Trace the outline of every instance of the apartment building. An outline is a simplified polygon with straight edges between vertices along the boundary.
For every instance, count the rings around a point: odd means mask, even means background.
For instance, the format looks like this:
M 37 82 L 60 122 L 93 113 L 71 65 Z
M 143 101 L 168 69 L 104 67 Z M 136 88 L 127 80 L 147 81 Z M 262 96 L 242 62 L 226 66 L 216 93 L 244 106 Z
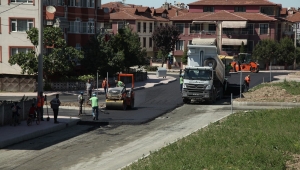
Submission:
M 101 8 L 101 0 L 42 0 L 44 13 L 43 18 L 44 22 L 44 26 L 52 26 L 61 28 L 64 34 L 64 37 L 68 45 L 75 47 L 79 50 L 86 44 L 90 36 L 100 31 L 100 23 L 102 23 L 109 20 L 109 11 L 105 8 Z M 20 74 L 21 70 L 19 66 L 11 66 L 8 62 L 10 56 L 20 52 L 26 52 L 31 49 L 36 49 L 27 38 L 26 31 L 33 27 L 39 27 L 39 19 L 38 10 L 40 1 L 36 0 L 0 0 L 0 40 L 0 74 Z
M 189 4 L 189 13 L 179 16 L 172 17 L 170 20 L 178 27 L 181 32 L 180 41 L 179 45 L 184 44 L 185 47 L 188 44 L 216 44 L 220 55 L 235 55 L 239 53 L 239 51 L 242 41 L 246 47 L 248 53 L 252 53 L 254 46 L 263 39 L 271 39 L 278 40 L 284 35 L 282 32 L 284 24 L 290 25 L 291 23 L 283 18 L 280 18 L 281 6 L 266 0 L 254 0 L 250 1 L 238 0 L 225 1 L 213 0 L 201 0 Z M 176 47 L 175 56 L 180 57 L 183 53 L 183 49 Z

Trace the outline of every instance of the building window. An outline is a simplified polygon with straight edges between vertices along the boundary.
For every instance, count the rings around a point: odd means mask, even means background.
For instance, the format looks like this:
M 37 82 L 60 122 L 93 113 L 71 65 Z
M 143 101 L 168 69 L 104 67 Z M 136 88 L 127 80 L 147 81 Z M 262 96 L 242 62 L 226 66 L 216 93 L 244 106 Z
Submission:
M 166 13 L 162 13 L 162 17 L 165 18 L 167 17 L 167 14 Z
M 149 38 L 149 48 L 153 47 L 152 46 L 152 38 Z
M 267 15 L 274 15 L 275 14 L 275 10 L 274 7 L 261 7 L 261 8 L 260 12 Z
M 267 34 L 268 34 L 269 24 L 259 24 L 260 30 L 260 35 Z
M 214 7 L 209 6 L 205 6 L 203 9 L 203 12 L 214 12 Z
M 192 40 L 190 40 L 188 41 L 189 45 L 192 45 Z
M 81 27 L 80 29 L 81 22 L 80 18 L 76 18 L 76 19 L 77 20 L 68 22 L 70 23 L 69 32 L 72 33 L 80 33 L 81 31 Z
M 163 25 L 163 23 L 160 23 L 161 28 Z
M 178 30 L 181 34 L 184 34 L 184 24 L 182 23 L 176 23 L 175 25 Z
M 93 8 L 95 6 L 94 1 L 95 0 L 81 0 L 82 2 L 81 6 L 84 7 Z
M 138 22 L 137 27 L 137 32 L 141 32 L 141 24 L 142 23 Z
M 254 34 L 254 24 L 247 24 L 247 27 L 242 29 L 242 30 L 241 34 L 245 34 L 252 35 Z
M 34 24 L 33 19 L 10 19 L 11 27 L 11 32 L 24 32 L 31 29 L 31 27 L 32 29 Z
M 229 35 L 234 34 L 234 28 L 223 28 L 223 34 L 231 34 Z
M 33 2 L 33 0 L 10 0 L 10 3 L 28 3 L 32 4 Z
M 124 21 L 120 21 L 119 23 L 118 21 L 118 29 L 122 29 L 125 28 L 125 22 Z
M 108 22 L 110 23 L 104 23 L 104 28 L 107 29 L 112 29 L 112 23 Z
M 246 7 L 234 7 L 234 12 L 246 12 Z
M 146 23 L 144 21 L 143 26 L 143 32 L 146 33 Z
M 208 28 L 209 32 L 215 32 L 216 30 L 216 25 L 214 24 L 209 24 Z
M 143 47 L 146 47 L 146 37 L 143 37 Z
M 149 32 L 152 33 L 153 31 L 153 23 L 149 23 Z
M 64 6 L 64 0 L 57 0 L 57 5 L 60 6 Z
M 34 49 L 32 48 L 24 48 L 20 47 L 16 48 L 11 48 L 10 46 L 10 56 L 17 55 L 15 54 L 22 53 L 28 53 L 30 51 Z
M 201 30 L 200 25 L 200 24 L 190 24 L 190 33 L 200 33 L 200 28 Z
M 247 43 L 247 47 L 248 53 L 252 53 L 254 46 L 254 41 L 248 41 Z
M 80 43 L 76 43 L 75 49 L 79 51 L 81 51 L 81 47 Z
M 184 41 L 182 40 L 180 40 L 176 42 L 176 50 L 184 50 Z
M 95 25 L 93 19 L 89 19 L 89 21 L 87 22 L 83 22 L 81 23 L 82 27 L 83 28 L 79 30 L 82 30 L 82 33 L 92 34 L 95 33 Z
M 81 0 L 69 0 L 69 4 L 68 2 L 69 6 L 74 7 L 81 7 Z

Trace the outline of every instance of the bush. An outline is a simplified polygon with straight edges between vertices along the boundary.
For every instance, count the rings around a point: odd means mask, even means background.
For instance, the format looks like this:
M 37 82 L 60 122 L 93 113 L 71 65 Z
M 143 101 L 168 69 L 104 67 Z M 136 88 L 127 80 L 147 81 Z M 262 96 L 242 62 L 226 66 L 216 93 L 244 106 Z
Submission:
M 79 76 L 78 79 L 79 80 L 85 82 L 87 82 L 87 80 L 92 80 L 96 78 L 92 75 L 81 75 L 83 76 Z
M 45 83 L 44 86 L 44 91 L 52 91 L 52 88 L 50 83 Z
M 155 66 L 145 66 L 144 68 L 148 71 L 157 71 L 158 69 L 157 68 L 159 67 Z

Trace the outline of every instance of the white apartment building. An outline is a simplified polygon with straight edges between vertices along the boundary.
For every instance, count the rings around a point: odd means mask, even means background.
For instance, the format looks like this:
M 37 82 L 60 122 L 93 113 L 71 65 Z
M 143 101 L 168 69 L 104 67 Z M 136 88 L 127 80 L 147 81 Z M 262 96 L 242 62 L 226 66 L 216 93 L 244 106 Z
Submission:
M 38 13 L 39 1 L 35 0 L 0 0 L 0 74 L 21 74 L 21 70 L 19 66 L 15 65 L 11 66 L 8 62 L 10 56 L 20 52 L 26 52 L 31 49 L 35 48 L 27 37 L 26 31 L 33 27 L 38 27 L 39 23 Z

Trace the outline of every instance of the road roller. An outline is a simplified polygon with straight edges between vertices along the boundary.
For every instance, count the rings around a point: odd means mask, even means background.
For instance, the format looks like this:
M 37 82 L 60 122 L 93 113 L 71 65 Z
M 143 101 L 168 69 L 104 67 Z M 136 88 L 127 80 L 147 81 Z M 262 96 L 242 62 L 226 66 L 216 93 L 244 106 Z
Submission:
M 120 82 L 120 78 L 123 77 L 131 77 L 132 81 L 132 86 L 130 89 L 126 89 L 126 86 L 122 87 L 119 87 L 109 88 L 107 93 L 106 96 L 106 109 L 109 110 L 126 110 L 127 108 L 130 109 L 134 108 L 134 78 L 133 74 L 120 74 L 118 75 L 118 79 Z

